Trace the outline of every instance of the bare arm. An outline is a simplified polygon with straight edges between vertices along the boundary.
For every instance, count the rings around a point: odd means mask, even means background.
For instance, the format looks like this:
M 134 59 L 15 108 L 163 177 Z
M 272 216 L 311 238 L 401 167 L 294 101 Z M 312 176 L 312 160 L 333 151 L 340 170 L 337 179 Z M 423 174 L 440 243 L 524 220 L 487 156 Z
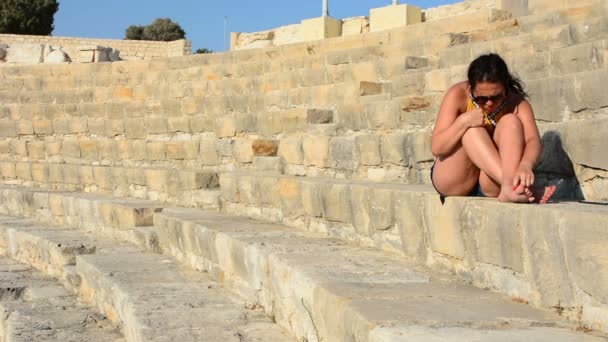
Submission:
M 442 157 L 449 154 L 457 147 L 468 128 L 480 126 L 483 124 L 483 114 L 480 108 L 461 114 L 459 108 L 466 97 L 461 86 L 455 85 L 448 90 L 443 100 L 437 117 L 432 135 L 432 144 L 431 149 L 434 156 L 438 157 Z

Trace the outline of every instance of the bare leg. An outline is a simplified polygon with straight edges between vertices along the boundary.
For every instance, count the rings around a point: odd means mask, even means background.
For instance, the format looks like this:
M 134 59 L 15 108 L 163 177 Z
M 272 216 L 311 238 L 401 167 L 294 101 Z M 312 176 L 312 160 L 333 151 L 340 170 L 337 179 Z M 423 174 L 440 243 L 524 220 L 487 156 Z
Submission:
M 516 171 L 522 158 L 525 145 L 523 125 L 517 116 L 513 114 L 509 114 L 502 117 L 497 126 L 494 137 L 500 156 L 500 163 L 502 172 L 501 187 L 500 193 L 498 199 L 505 202 L 529 202 L 535 200 L 527 192 L 523 185 L 513 189 L 511 185 Z

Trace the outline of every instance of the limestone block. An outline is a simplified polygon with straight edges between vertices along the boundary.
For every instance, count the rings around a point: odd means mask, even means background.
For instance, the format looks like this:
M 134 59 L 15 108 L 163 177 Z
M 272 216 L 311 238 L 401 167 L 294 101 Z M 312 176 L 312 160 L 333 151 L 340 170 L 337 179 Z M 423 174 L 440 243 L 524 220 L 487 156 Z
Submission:
M 407 141 L 409 160 L 409 164 L 412 165 L 416 163 L 427 162 L 433 161 L 434 157 L 431 151 L 431 132 L 427 131 L 416 131 L 408 133 Z
M 26 144 L 27 154 L 28 152 L 28 157 L 35 160 L 44 160 L 45 158 L 45 145 L 43 141 L 28 141 Z
M 14 141 L 10 141 L 11 148 L 11 152 L 15 155 L 20 156 L 27 156 L 26 141 L 18 140 L 12 140 Z
M 410 56 L 406 56 L 405 59 L 405 68 L 406 70 L 417 69 L 421 69 L 426 67 L 429 66 L 429 59 L 424 57 Z
M 11 149 L 10 142 L 5 140 L 4 141 L 0 141 L 0 153 L 7 153 L 7 154 L 11 152 Z
M 17 162 L 15 165 L 15 169 L 16 175 L 19 175 L 19 178 L 27 181 L 32 180 L 31 168 L 31 164 L 29 163 L 21 162 Z
M 63 172 L 62 170 L 63 164 L 49 163 L 48 166 L 49 183 L 63 184 L 64 183 L 63 176 Z
M 146 177 L 145 173 L 143 169 L 135 168 L 129 168 L 125 170 L 125 178 L 127 179 L 127 183 L 135 185 L 146 185 Z
M 96 161 L 99 159 L 99 155 L 98 150 L 97 141 L 91 140 L 83 140 L 78 142 L 81 156 L 83 159 L 88 160 Z
M 50 142 L 45 143 L 45 149 L 47 156 L 58 156 L 62 154 L 62 141 L 48 141 Z
M 305 131 L 308 127 L 307 122 L 307 109 L 295 108 L 285 111 L 281 112 L 280 118 L 283 130 L 288 133 Z
M 8 49 L 6 60 L 9 63 L 35 64 L 43 62 L 44 45 L 36 44 L 12 44 Z
M 129 158 L 136 161 L 141 160 L 146 160 L 147 158 L 147 149 L 146 142 L 143 140 L 133 140 L 129 142 Z
M 82 186 L 87 186 L 94 185 L 95 183 L 95 179 L 92 166 L 80 166 L 79 169 L 79 179 Z
M 423 211 L 424 195 L 416 191 L 402 191 L 398 190 L 394 192 L 394 204 L 395 226 L 400 233 L 402 250 L 405 255 L 420 261 L 425 261 L 427 250 L 423 217 Z
M 424 215 L 428 231 L 430 246 L 434 251 L 462 260 L 465 256 L 465 244 L 463 238 L 463 223 L 469 199 L 458 197 L 450 197 L 446 199 L 445 204 L 442 205 L 437 194 L 424 194 Z
M 303 155 L 302 142 L 302 138 L 285 138 L 280 141 L 278 149 L 278 156 L 282 157 L 285 162 L 291 164 L 302 164 L 304 156 Z
M 319 183 L 313 181 L 309 181 L 304 179 L 301 183 L 302 204 L 305 212 L 308 216 L 315 217 L 321 217 L 323 212 L 320 194 L 320 187 Z
M 278 174 L 283 173 L 283 166 L 282 161 L 280 157 L 262 156 L 253 157 L 253 170 L 263 172 L 271 172 L 274 174 Z
M 262 140 L 258 139 L 253 141 L 251 147 L 252 145 L 253 156 L 276 156 L 278 149 L 278 142 L 274 140 Z
M 526 82 L 527 89 L 530 95 L 530 102 L 534 110 L 535 117 L 540 120 L 558 122 L 563 121 L 567 108 L 562 104 L 562 100 L 567 92 L 572 92 L 574 79 L 570 76 L 565 77 L 560 77 L 544 78 L 533 80 Z
M 574 305 L 573 290 L 570 284 L 564 251 L 559 231 L 561 216 L 560 210 L 555 206 L 541 210 L 533 206 L 524 206 L 519 208 L 522 218 L 525 218 L 526 224 L 522 227 L 525 238 L 523 251 L 525 266 L 528 278 L 533 282 L 536 292 L 533 302 L 548 307 L 556 306 L 567 307 Z
M 360 135 L 355 137 L 356 152 L 359 158 L 359 162 L 363 165 L 370 166 L 375 166 L 381 164 L 380 139 L 379 135 L 372 134 L 367 134 L 365 135 Z
M 182 152 L 183 158 L 187 160 L 198 159 L 200 159 L 199 155 L 200 151 L 199 146 L 200 141 L 181 141 L 180 144 Z
M 80 185 L 79 172 L 79 166 L 77 165 L 69 164 L 65 164 L 63 165 L 62 166 L 62 172 L 63 182 L 67 184 L 76 185 Z
M 194 115 L 189 119 L 190 131 L 191 133 L 210 132 L 214 131 L 215 123 L 215 119 L 209 116 L 205 115 Z
M 505 204 L 493 201 L 479 201 L 470 204 L 470 215 L 467 224 L 475 239 L 477 255 L 477 259 L 482 262 L 513 270 L 520 273 L 524 272 L 523 259 L 523 241 L 521 225 L 521 219 L 525 221 L 528 219 L 520 217 L 520 213 L 515 206 Z
M 15 137 L 17 136 L 17 132 L 15 122 L 9 119 L 1 119 L 0 122 L 0 137 L 4 138 L 7 137 Z
M 106 123 L 106 132 L 107 136 L 112 137 L 120 135 L 123 135 L 125 131 L 125 121 L 122 119 L 118 120 L 107 120 Z
M 125 136 L 128 138 L 143 138 L 146 136 L 145 125 L 146 124 L 142 124 L 142 119 L 138 118 L 125 118 Z M 90 120 L 89 125 L 90 127 Z
M 334 221 L 346 223 L 351 223 L 352 215 L 350 203 L 350 189 L 348 185 L 344 184 L 320 184 L 320 195 L 323 213 L 324 218 L 329 221 Z
M 382 231 L 391 228 L 394 224 L 393 200 L 392 190 L 388 189 L 375 188 L 371 190 L 370 205 L 370 226 L 373 231 Z
M 93 175 L 95 184 L 103 191 L 113 191 L 114 189 L 112 177 L 111 168 L 107 167 L 95 166 L 91 169 L 93 169 Z
M 426 78 L 431 76 L 427 76 L 429 74 L 422 71 L 408 71 L 406 74 L 397 76 L 392 78 L 391 88 L 391 93 L 394 97 L 405 96 L 409 96 L 422 95 L 422 93 L 426 91 L 425 86 Z M 446 70 L 446 79 L 449 79 L 449 70 Z
M 51 193 L 49 195 L 49 208 L 54 216 L 64 216 L 63 196 L 59 194 L 55 194 Z
M 162 193 L 166 193 L 169 187 L 168 183 L 169 181 L 169 170 L 165 169 L 145 169 L 144 174 L 148 191 L 157 191 Z
M 573 162 L 604 170 L 608 170 L 608 156 L 603 149 L 603 145 L 606 140 L 606 135 L 608 131 L 608 119 L 590 119 L 587 120 L 568 122 L 565 128 L 565 139 L 564 148 Z
M 301 184 L 299 180 L 294 178 L 280 178 L 278 184 L 282 211 L 284 216 L 292 218 L 300 217 L 304 215 L 304 210 L 302 202 L 302 195 Z M 262 193 L 263 189 L 257 189 Z
M 3 61 L 4 63 L 5 59 L 6 59 L 8 46 L 4 44 L 0 44 L 0 61 Z
M 603 303 L 608 303 L 608 254 L 605 247 L 608 236 L 606 229 L 606 223 L 608 219 L 608 213 L 604 210 L 594 210 L 590 208 L 586 210 L 568 210 L 563 212 L 560 230 L 564 232 L 564 251 L 568 268 L 576 285 L 595 299 Z M 581 222 L 586 223 L 581 226 Z
M 165 143 L 160 141 L 148 141 L 146 144 L 146 155 L 149 161 L 150 160 L 165 160 L 167 159 L 166 148 Z
M 220 185 L 220 196 L 223 200 L 231 202 L 236 203 L 240 201 L 238 187 L 237 175 L 233 173 L 222 173 L 219 175 Z M 264 196 L 260 196 L 261 199 Z
M 166 142 L 168 143 L 164 143 L 165 147 L 165 150 L 167 159 L 172 160 L 183 160 L 184 158 L 184 154 L 182 144 L 181 142 Z
M 354 137 L 335 137 L 330 140 L 329 149 L 330 167 L 342 170 L 354 171 L 358 166 L 358 162 L 356 152 L 355 141 Z
M 49 169 L 48 164 L 37 163 L 33 163 L 32 165 L 31 163 L 31 170 L 32 178 L 35 182 L 40 184 L 44 184 L 48 183 L 49 175 Z
M 2 175 L 3 179 L 14 179 L 16 178 L 16 174 L 15 163 L 13 162 L 0 162 L 0 172 Z
M 168 120 L 168 127 L 167 125 L 168 132 L 172 133 L 181 132 L 190 132 L 189 123 L 189 119 L 186 117 L 169 117 Z
M 131 184 L 128 181 L 127 175 L 128 169 L 120 167 L 114 167 L 116 166 L 110 168 L 110 171 L 114 186 L 113 193 L 116 196 L 123 196 L 129 193 L 129 188 Z
M 338 37 L 341 35 L 342 27 L 342 20 L 332 18 L 327 16 L 320 17 L 302 20 L 299 29 L 299 33 L 300 39 L 305 41 L 320 40 L 327 38 Z
M 233 137 L 236 132 L 236 125 L 234 117 L 226 116 L 218 116 L 215 121 L 215 133 L 218 138 L 229 137 Z
M 53 134 L 52 121 L 48 120 L 33 120 L 33 128 L 35 133 L 38 134 L 45 135 L 49 135 Z
M 178 172 L 179 188 L 181 190 L 188 190 L 211 189 L 219 187 L 219 181 L 216 173 L 209 172 L 189 171 L 181 170 Z
M 381 148 L 382 158 L 383 162 L 403 166 L 407 166 L 409 161 L 406 151 L 406 134 L 401 132 L 396 132 L 383 135 L 381 138 Z
M 44 63 L 55 64 L 68 63 L 71 61 L 70 58 L 66 52 L 64 52 L 61 48 L 50 51 L 44 58 Z
M 33 124 L 32 121 L 26 120 L 20 120 L 16 122 L 16 130 L 18 135 L 30 135 L 34 134 Z M 6 134 L 8 132 L 2 132 Z
M 328 124 L 334 122 L 334 110 L 314 109 L 307 109 L 307 123 L 312 124 Z
M 319 136 L 307 135 L 302 138 L 302 146 L 304 154 L 304 164 L 319 167 L 329 167 L 329 137 L 325 136 Z
M 274 208 L 281 208 L 281 197 L 279 187 L 279 178 L 270 176 L 266 177 L 262 176 L 263 177 L 257 177 L 254 179 L 256 183 L 255 186 L 258 190 L 260 204 Z M 228 196 L 231 196 L 234 200 L 234 193 Z M 236 191 L 233 188 L 232 191 Z
M 248 205 L 258 206 L 259 202 L 258 190 L 255 186 L 255 177 L 251 176 L 243 175 L 239 175 L 237 182 L 237 186 L 239 197 L 240 203 Z
M 574 75 L 574 86 L 572 90 L 566 93 L 566 101 L 572 111 L 576 112 L 587 109 L 599 109 L 608 106 L 608 100 L 602 87 L 604 86 L 604 81 L 608 76 L 608 72 L 605 68 L 601 70 L 591 71 L 580 73 Z
M 450 69 L 435 69 L 437 70 L 432 70 L 426 73 L 424 82 L 425 86 L 424 90 L 426 93 L 435 92 L 439 92 L 443 93 L 449 88 L 451 84 L 450 75 Z
M 351 194 L 350 199 L 352 211 L 352 223 L 358 233 L 368 237 L 372 235 L 372 231 L 370 223 L 370 199 L 371 187 L 364 185 L 351 185 L 350 190 Z
M 359 96 L 377 95 L 381 94 L 383 91 L 383 87 L 382 83 L 364 81 L 360 81 L 362 82 L 359 82 Z
M 209 139 L 205 138 L 200 140 L 199 144 L 200 162 L 203 165 L 218 165 L 219 163 L 218 147 L 216 139 Z
M 287 117 L 283 118 L 283 113 L 279 111 L 273 110 L 265 110 L 258 113 L 256 120 L 257 126 L 257 130 L 263 135 L 269 137 L 281 132 L 283 130 L 282 125 L 284 121 L 287 124 L 289 129 L 292 129 L 293 125 L 299 125 L 297 117 Z M 299 115 L 297 111 L 293 112 L 287 112 L 288 115 Z
M 406 124 L 422 126 L 427 126 L 435 120 L 436 114 L 438 111 L 441 100 L 436 96 L 414 96 L 410 97 L 405 97 L 400 100 L 400 108 L 401 110 L 400 121 Z M 443 97 L 442 93 L 441 97 Z
M 343 19 L 342 30 L 342 36 L 358 35 L 365 32 L 369 32 L 369 19 L 363 15 L 359 17 L 354 17 Z
M 147 134 L 164 134 L 168 132 L 168 126 L 167 119 L 163 117 L 151 117 L 153 118 L 148 118 L 144 121 L 145 125 L 145 130 Z
M 253 160 L 253 156 L 254 156 L 252 148 L 252 141 L 248 139 L 244 138 L 237 138 L 234 142 L 234 156 L 238 163 L 251 163 Z
M 106 120 L 102 118 L 99 118 L 95 119 L 89 119 L 88 122 L 88 127 L 89 133 L 99 135 L 104 135 L 106 132 Z M 142 126 L 141 124 L 141 120 L 138 120 L 138 124 Z
M 421 8 L 405 4 L 400 5 L 393 5 L 380 8 L 374 8 L 370 9 L 370 31 L 373 32 L 401 27 L 422 22 L 422 13 Z

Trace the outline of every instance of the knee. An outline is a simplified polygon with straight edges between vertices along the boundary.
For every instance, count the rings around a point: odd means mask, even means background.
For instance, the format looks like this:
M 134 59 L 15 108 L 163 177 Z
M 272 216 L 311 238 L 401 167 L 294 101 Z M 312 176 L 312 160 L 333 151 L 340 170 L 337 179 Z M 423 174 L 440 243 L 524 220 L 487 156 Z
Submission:
M 497 129 L 506 130 L 504 129 L 511 130 L 521 130 L 523 129 L 523 125 L 519 117 L 514 114 L 507 114 L 502 117 L 497 124 Z

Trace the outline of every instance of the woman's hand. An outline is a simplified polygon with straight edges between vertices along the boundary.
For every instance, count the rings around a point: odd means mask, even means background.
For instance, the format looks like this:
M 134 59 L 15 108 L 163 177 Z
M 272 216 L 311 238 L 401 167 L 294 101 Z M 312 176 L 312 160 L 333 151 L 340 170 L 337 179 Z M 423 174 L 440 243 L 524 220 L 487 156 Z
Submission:
M 534 174 L 531 167 L 525 164 L 521 164 L 518 168 L 515 173 L 513 183 L 513 188 L 515 188 L 521 184 L 526 187 L 530 187 L 534 184 L 535 178 Z
M 462 116 L 465 124 L 467 128 L 479 127 L 484 125 L 484 114 L 482 109 L 480 108 L 476 108 L 474 109 L 466 112 L 460 115 Z

